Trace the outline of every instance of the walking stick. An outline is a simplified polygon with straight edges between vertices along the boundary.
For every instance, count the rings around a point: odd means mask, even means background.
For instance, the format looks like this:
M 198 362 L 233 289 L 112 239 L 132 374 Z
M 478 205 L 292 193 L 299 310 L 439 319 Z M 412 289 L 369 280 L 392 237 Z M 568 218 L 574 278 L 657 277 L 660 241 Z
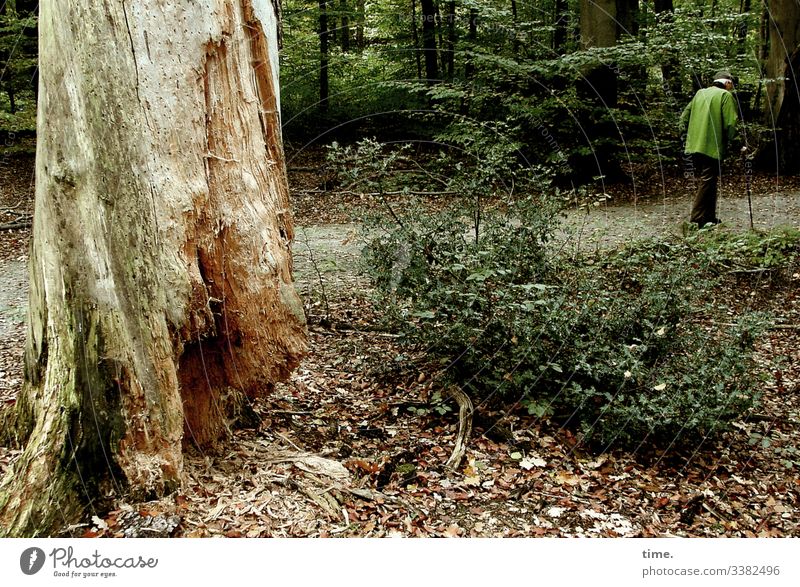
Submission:
M 751 190 L 752 157 L 748 154 L 749 146 L 745 146 L 741 149 L 744 156 L 743 164 L 744 162 L 744 171 L 749 212 L 750 230 L 754 230 L 754 222 L 752 205 Z

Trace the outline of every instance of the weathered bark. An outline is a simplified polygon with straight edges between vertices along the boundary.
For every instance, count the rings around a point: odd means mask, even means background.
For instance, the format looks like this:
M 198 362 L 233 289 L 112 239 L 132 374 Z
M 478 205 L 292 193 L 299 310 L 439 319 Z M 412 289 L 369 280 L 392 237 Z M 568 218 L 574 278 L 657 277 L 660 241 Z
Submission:
M 609 137 L 618 137 L 618 128 L 611 114 L 618 104 L 618 66 L 611 58 L 599 57 L 584 67 L 583 77 L 577 84 L 578 95 L 585 101 L 595 106 L 584 123 L 593 153 L 576 164 L 588 178 L 600 176 L 612 181 L 621 178 L 621 168 L 617 159 L 619 144 L 608 144 Z M 582 49 L 607 48 L 615 46 L 622 28 L 618 22 L 618 9 L 623 0 L 581 0 L 581 9 L 580 20 Z M 600 149 L 593 146 L 598 143 L 604 143 Z
M 800 137 L 800 106 L 798 102 L 800 69 L 798 54 L 798 45 L 800 41 L 800 3 L 796 0 L 770 0 L 769 5 L 770 17 L 769 26 L 769 45 L 765 67 L 767 80 L 766 87 L 766 125 L 776 127 L 775 137 L 776 143 L 773 153 L 776 160 L 771 162 L 784 172 L 796 171 L 800 165 L 800 147 L 797 142 Z
M 157 3 L 62 1 L 42 3 L 40 18 L 40 80 L 35 206 L 24 386 L 13 413 L 11 431 L 26 448 L 0 487 L 0 535 L 44 535 L 80 516 L 87 503 L 124 494 L 135 500 L 167 494 L 181 483 L 183 441 L 211 444 L 225 434 L 227 420 L 220 403 L 236 392 L 255 397 L 289 374 L 306 349 L 303 310 L 292 284 L 290 246 L 293 234 L 280 133 L 276 17 L 269 0 L 218 0 L 203 4 L 188 0 Z

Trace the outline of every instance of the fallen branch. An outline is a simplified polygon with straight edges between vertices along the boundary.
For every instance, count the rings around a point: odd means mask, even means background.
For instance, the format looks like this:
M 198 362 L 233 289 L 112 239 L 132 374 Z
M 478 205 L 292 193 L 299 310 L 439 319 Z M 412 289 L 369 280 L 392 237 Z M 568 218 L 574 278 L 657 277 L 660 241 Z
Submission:
M 452 470 L 456 470 L 462 462 L 466 452 L 466 448 L 470 438 L 472 429 L 472 419 L 474 410 L 472 400 L 458 387 L 454 386 L 449 389 L 449 395 L 457 402 L 459 409 L 459 425 L 454 447 L 453 451 L 445 466 Z
M 772 416 L 765 414 L 751 414 L 746 417 L 746 420 L 758 422 L 768 422 L 772 424 L 778 423 L 796 426 L 800 426 L 800 421 L 790 418 L 778 416 Z
M 0 231 L 8 231 L 12 230 L 29 228 L 33 225 L 31 220 L 26 220 L 28 221 L 14 222 L 4 224 L 0 224 Z
M 328 193 L 327 194 L 345 195 L 366 196 L 378 196 L 401 195 L 428 196 L 454 195 L 458 192 L 452 191 L 407 191 L 403 190 L 380 192 L 359 192 L 347 190 L 336 191 L 330 190 L 298 190 L 298 192 L 307 195 Z

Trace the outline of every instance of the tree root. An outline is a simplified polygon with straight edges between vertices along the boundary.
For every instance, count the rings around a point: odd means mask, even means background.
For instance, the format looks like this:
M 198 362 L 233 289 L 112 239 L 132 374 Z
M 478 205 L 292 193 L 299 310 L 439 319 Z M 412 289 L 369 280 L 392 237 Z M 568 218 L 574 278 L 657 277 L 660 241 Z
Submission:
M 454 447 L 451 455 L 446 464 L 446 467 L 452 470 L 456 470 L 462 462 L 466 452 L 466 448 L 470 438 L 472 429 L 472 420 L 474 409 L 473 404 L 469 397 L 459 387 L 453 386 L 448 391 L 450 396 L 457 402 L 459 409 L 459 425 Z

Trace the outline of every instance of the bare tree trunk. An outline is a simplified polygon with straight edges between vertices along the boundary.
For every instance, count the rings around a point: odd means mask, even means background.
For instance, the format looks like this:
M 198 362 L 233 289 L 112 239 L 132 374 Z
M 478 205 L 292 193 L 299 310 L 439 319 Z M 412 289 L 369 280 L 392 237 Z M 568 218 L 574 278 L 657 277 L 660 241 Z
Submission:
M 454 55 L 456 43 L 456 5 L 455 0 L 449 0 L 448 5 L 447 24 L 448 34 L 447 39 L 446 62 L 447 66 L 446 68 L 448 79 L 453 79 L 454 75 Z
M 341 22 L 341 35 L 340 39 L 342 52 L 347 53 L 350 48 L 349 12 L 348 11 L 347 0 L 340 0 Z
M 441 62 L 440 71 L 445 72 L 447 71 L 447 58 L 445 44 L 443 34 L 443 28 L 441 13 L 439 3 L 435 2 L 434 4 L 435 8 L 435 21 L 438 40 L 439 54 L 441 58 Z
M 800 43 L 800 3 L 796 0 L 770 0 L 769 5 L 771 16 L 769 27 L 769 45 L 766 63 L 766 74 L 768 81 L 766 85 L 766 122 L 768 126 L 777 127 L 774 134 L 776 142 L 774 153 L 776 166 L 781 172 L 788 173 L 797 171 L 800 166 L 800 147 L 797 142 L 800 138 L 800 60 L 797 47 Z
M 365 45 L 364 31 L 365 25 L 365 0 L 356 0 L 357 6 L 357 15 L 356 38 L 356 43 L 359 49 L 364 49 Z
M 740 15 L 743 17 L 737 25 L 736 29 L 737 43 L 737 55 L 742 56 L 746 56 L 746 42 L 748 31 L 748 18 L 751 11 L 751 0 L 742 0 L 740 6 Z
M 581 49 L 614 47 L 616 43 L 618 31 L 617 14 L 617 0 L 581 0 Z M 587 91 L 600 101 L 603 107 L 612 107 L 616 105 L 617 95 L 617 78 L 616 71 L 607 62 L 601 62 L 587 68 L 584 73 Z
M 414 53 L 417 71 L 417 78 L 422 80 L 422 70 L 420 48 L 418 26 L 417 27 L 416 4 L 416 0 L 412 0 L 411 8 L 412 6 L 412 34 L 414 46 Z
M 438 58 L 436 39 L 436 25 L 435 20 L 436 8 L 433 0 L 421 0 L 422 28 L 422 37 L 425 65 L 425 73 L 428 83 L 435 83 L 439 79 Z
M 566 54 L 567 29 L 569 17 L 569 5 L 567 0 L 555 0 L 554 7 L 554 22 L 552 46 L 554 51 L 559 55 Z
M 40 18 L 40 80 L 35 209 L 24 386 L 5 431 L 27 446 L 0 487 L 0 535 L 45 535 L 78 518 L 101 497 L 154 498 L 174 490 L 181 482 L 183 440 L 209 445 L 224 435 L 228 424 L 221 403 L 230 393 L 261 394 L 287 376 L 305 350 L 304 315 L 292 283 L 290 245 L 293 233 L 280 132 L 276 16 L 270 0 L 219 0 L 201 5 L 189 0 L 161 3 L 61 0 L 42 3 Z
M 469 18 L 467 39 L 468 45 L 470 51 L 476 51 L 475 47 L 477 39 L 478 10 L 474 8 L 470 8 L 469 13 Z M 470 79 L 474 76 L 475 69 L 472 57 L 467 57 L 465 64 L 465 79 Z
M 320 52 L 319 83 L 319 92 L 320 98 L 319 107 L 320 111 L 324 112 L 328 109 L 329 89 L 329 72 L 328 68 L 329 64 L 329 29 L 327 3 L 328 0 L 318 0 L 319 12 L 319 30 Z
M 598 58 L 583 68 L 583 79 L 579 80 L 577 85 L 578 95 L 588 103 L 594 106 L 585 124 L 587 129 L 587 137 L 592 145 L 602 141 L 606 143 L 602 148 L 592 148 L 592 154 L 579 166 L 583 171 L 591 174 L 587 177 L 601 176 L 612 181 L 621 177 L 621 170 L 618 158 L 619 144 L 607 144 L 607 138 L 617 136 L 618 131 L 611 115 L 618 102 L 618 76 L 616 64 L 609 58 Z M 624 0 L 581 0 L 580 32 L 582 49 L 607 48 L 615 46 L 622 28 L 618 20 L 618 9 Z

